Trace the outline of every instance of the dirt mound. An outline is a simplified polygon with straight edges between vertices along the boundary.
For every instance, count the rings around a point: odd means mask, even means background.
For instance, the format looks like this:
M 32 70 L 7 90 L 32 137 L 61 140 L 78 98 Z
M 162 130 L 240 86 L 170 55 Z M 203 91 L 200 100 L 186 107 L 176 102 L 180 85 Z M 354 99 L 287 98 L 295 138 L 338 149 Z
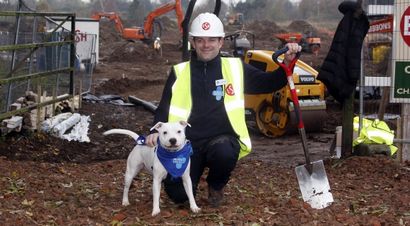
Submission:
M 174 20 L 173 20 L 166 16 L 162 16 L 164 17 L 160 17 L 159 20 L 161 24 L 164 31 L 171 31 L 178 30 L 179 28 L 177 22 Z
M 247 26 L 255 35 L 258 39 L 270 40 L 273 39 L 273 34 L 276 33 L 286 32 L 286 30 L 285 30 L 279 26 L 274 22 L 266 20 L 262 20 L 264 21 L 255 21 L 248 25 Z
M 99 37 L 100 45 L 100 57 L 102 61 L 107 60 L 111 62 L 135 62 L 141 59 L 142 56 L 145 59 L 155 57 L 156 54 L 154 50 L 145 44 L 141 41 L 137 40 L 134 42 L 123 39 L 120 34 L 116 29 L 114 23 L 110 21 L 101 20 L 100 23 L 100 39 Z
M 160 56 L 159 52 L 153 49 L 152 46 L 148 45 L 141 40 L 129 41 L 122 38 L 120 33 L 116 30 L 114 22 L 105 20 L 100 20 L 100 35 L 99 39 L 100 43 L 100 60 L 110 62 L 139 62 L 142 60 L 158 60 Z M 163 48 L 172 51 L 178 50 L 176 44 L 170 46 L 166 44 L 172 40 L 178 40 L 180 35 L 179 29 L 176 21 L 165 16 L 159 18 L 162 26 L 161 41 Z
M 121 41 L 123 42 L 113 43 L 111 49 L 113 50 L 108 56 L 108 60 L 111 62 L 137 62 L 141 60 L 142 59 L 146 60 L 147 59 L 158 58 L 159 54 L 151 47 L 139 41 L 133 42 Z
M 162 43 L 169 42 L 174 42 L 174 44 L 176 40 L 182 40 L 182 33 L 180 32 L 178 24 L 176 19 L 174 18 L 170 18 L 166 16 L 163 16 L 159 18 L 162 27 L 161 38 Z
M 90 126 L 88 135 L 91 141 L 90 143 L 84 143 L 65 140 L 41 133 L 32 133 L 26 132 L 22 134 L 12 134 L 15 135 L 4 138 L 4 142 L 0 142 L 0 156 L 5 156 L 9 159 L 18 160 L 59 163 L 63 162 L 88 163 L 116 159 L 125 159 L 134 145 L 131 141 L 124 145 L 120 142 L 115 142 L 111 144 L 106 142 L 110 140 L 112 141 L 116 140 L 112 136 L 108 137 L 103 136 L 103 132 L 112 128 L 120 128 L 129 129 L 138 133 L 142 134 L 149 130 L 152 120 L 152 114 L 145 110 L 141 106 L 129 107 L 121 107 L 111 104 L 92 104 L 84 102 L 82 108 L 79 113 L 83 115 L 90 115 Z
M 295 20 L 290 23 L 287 28 L 289 31 L 296 32 L 307 33 L 312 32 L 313 34 L 317 34 L 318 32 L 318 30 L 312 25 L 306 21 L 304 20 Z
M 95 93 L 98 95 L 107 94 L 107 93 L 111 94 L 115 94 L 118 95 L 126 93 L 132 90 L 138 89 L 139 87 L 143 87 L 159 85 L 163 84 L 163 80 L 135 80 L 127 78 L 122 78 L 124 79 L 111 79 L 103 83 L 98 87 L 96 88 Z
M 115 25 L 114 22 L 110 21 L 102 20 L 100 21 L 99 34 L 100 46 L 106 47 L 104 46 L 109 46 L 109 43 L 121 41 L 122 39 L 119 32 L 115 29 Z

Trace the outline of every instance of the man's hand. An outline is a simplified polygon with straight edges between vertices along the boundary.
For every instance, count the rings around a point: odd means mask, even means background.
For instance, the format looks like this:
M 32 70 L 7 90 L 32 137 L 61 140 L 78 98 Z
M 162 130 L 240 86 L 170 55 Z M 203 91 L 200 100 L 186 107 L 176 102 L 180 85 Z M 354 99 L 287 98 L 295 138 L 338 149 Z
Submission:
M 159 134 L 157 133 L 153 133 L 149 135 L 146 138 L 145 142 L 147 146 L 152 147 L 156 146 L 157 144 L 157 142 Z
M 289 50 L 285 53 L 285 55 L 283 63 L 284 63 L 288 66 L 289 66 L 290 62 L 295 58 L 296 54 L 302 50 L 302 47 L 296 43 L 287 43 L 286 46 L 287 46 Z

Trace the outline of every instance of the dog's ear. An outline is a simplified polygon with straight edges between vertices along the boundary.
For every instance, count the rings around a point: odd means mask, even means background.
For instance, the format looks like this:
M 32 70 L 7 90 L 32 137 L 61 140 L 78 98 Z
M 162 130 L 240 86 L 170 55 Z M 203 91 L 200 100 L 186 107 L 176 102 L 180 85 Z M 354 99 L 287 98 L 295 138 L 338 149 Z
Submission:
M 151 131 L 155 129 L 156 130 L 158 130 L 161 126 L 162 128 L 163 122 L 158 122 L 149 130 Z
M 191 127 L 191 125 L 187 122 L 182 120 L 178 122 L 180 123 L 180 124 L 185 127 L 187 126 Z

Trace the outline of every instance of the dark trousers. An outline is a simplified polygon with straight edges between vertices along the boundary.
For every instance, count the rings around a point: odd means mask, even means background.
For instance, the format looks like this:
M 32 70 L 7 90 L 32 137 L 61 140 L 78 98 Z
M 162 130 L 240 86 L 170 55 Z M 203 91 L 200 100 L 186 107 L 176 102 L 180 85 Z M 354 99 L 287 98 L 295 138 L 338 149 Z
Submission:
M 201 177 L 206 167 L 210 168 L 206 180 L 209 186 L 216 190 L 220 190 L 228 183 L 231 173 L 235 167 L 239 156 L 240 147 L 238 139 L 232 136 L 223 135 L 210 140 L 206 144 L 199 148 L 195 148 L 195 144 L 193 142 L 193 154 L 191 158 L 190 174 L 193 186 L 194 196 Z M 169 174 L 164 181 L 164 189 L 168 196 L 176 203 L 182 203 L 188 200 L 181 179 L 172 179 Z

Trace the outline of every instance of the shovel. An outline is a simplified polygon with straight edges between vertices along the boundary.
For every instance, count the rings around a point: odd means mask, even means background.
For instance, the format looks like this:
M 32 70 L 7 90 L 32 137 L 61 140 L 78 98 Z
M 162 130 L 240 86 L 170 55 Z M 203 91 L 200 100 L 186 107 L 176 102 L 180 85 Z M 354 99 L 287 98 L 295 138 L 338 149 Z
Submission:
M 296 167 L 295 170 L 302 195 L 304 201 L 308 203 L 313 209 L 322 209 L 330 205 L 333 201 L 333 197 L 330 191 L 330 187 L 322 159 L 311 163 L 307 143 L 307 139 L 301 112 L 299 105 L 299 102 L 293 79 L 293 70 L 297 61 L 300 56 L 300 52 L 297 53 L 295 58 L 292 61 L 289 66 L 278 61 L 278 57 L 288 51 L 288 46 L 275 52 L 272 56 L 273 61 L 281 67 L 285 71 L 290 89 L 295 114 L 298 126 L 298 130 L 301 137 L 306 163 L 306 164 Z

